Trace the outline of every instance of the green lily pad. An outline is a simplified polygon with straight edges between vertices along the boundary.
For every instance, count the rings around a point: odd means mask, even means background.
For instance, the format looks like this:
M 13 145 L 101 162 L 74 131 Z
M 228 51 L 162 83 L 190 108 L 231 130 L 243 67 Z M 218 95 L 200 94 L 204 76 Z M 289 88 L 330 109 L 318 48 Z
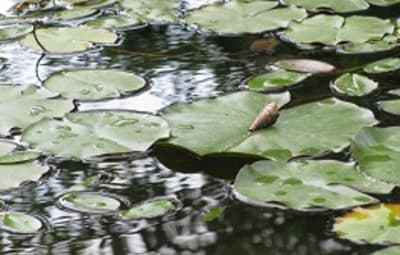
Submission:
M 259 161 L 242 168 L 236 178 L 234 184 L 235 191 L 238 195 L 239 199 L 253 203 L 263 205 L 267 205 L 272 202 L 277 202 L 289 208 L 299 210 L 303 210 L 314 208 L 343 209 L 344 208 L 377 202 L 378 201 L 374 198 L 358 191 L 381 193 L 388 193 L 395 187 L 392 185 L 367 179 L 357 171 L 355 165 L 336 161 L 325 160 L 319 161 L 313 161 L 292 162 L 288 163 L 276 161 Z
M 90 8 L 75 8 L 77 9 L 68 10 L 70 9 L 54 12 L 54 14 L 50 14 L 50 20 L 55 21 L 69 21 L 84 18 L 89 17 L 96 13 L 98 11 L 97 10 Z
M 118 97 L 122 94 L 131 93 L 140 90 L 146 85 L 146 81 L 142 78 L 134 74 L 115 70 L 91 70 L 81 70 L 65 71 L 52 75 L 44 82 L 44 86 L 48 88 L 49 90 L 60 94 L 65 97 L 83 100 L 95 100 Z
M 220 206 L 222 207 L 217 207 L 209 211 L 204 215 L 203 216 L 203 220 L 207 222 L 209 222 L 213 221 L 218 218 L 224 213 L 227 208 L 226 206 Z
M 90 112 L 78 112 L 67 114 L 64 119 L 60 120 L 54 119 L 45 119 L 36 123 L 25 130 L 22 135 L 22 139 L 30 144 L 32 147 L 60 156 L 72 157 L 80 159 L 87 159 L 91 157 L 107 154 L 120 153 L 125 153 L 135 151 L 146 151 L 156 140 L 169 137 L 169 131 L 168 124 L 161 118 L 153 115 L 122 111 L 92 111 Z
M 116 29 L 122 29 L 137 25 L 141 23 L 141 21 L 139 18 L 130 16 L 123 16 L 119 15 L 117 16 L 107 16 L 95 19 L 85 24 L 87 25 L 87 26 L 95 28 Z
M 159 217 L 175 209 L 176 208 L 174 204 L 174 203 L 167 199 L 157 199 L 159 200 L 154 200 L 145 202 L 141 204 L 135 206 L 126 211 L 121 212 L 121 217 L 126 220 L 132 220 L 147 219 Z
M 33 26 L 30 24 L 15 24 L 13 25 L 8 25 L 1 27 L 0 28 L 0 41 L 7 40 L 11 40 L 19 38 L 33 31 Z
M 142 23 L 171 23 L 176 21 L 177 17 L 175 13 L 175 9 L 179 8 L 179 3 L 174 0 L 154 0 L 150 1 L 146 0 L 120 0 L 120 4 L 127 12 L 131 17 L 141 20 Z
M 287 59 L 285 60 L 281 60 L 274 63 L 275 64 L 273 65 L 286 70 L 293 71 L 303 73 L 312 73 L 310 74 L 327 73 L 331 72 L 336 69 L 335 68 L 334 66 L 328 63 L 316 60 L 308 59 Z
M 361 127 L 374 125 L 376 121 L 369 110 L 360 108 L 352 104 L 333 99 L 328 99 L 318 102 L 310 103 L 289 109 L 281 110 L 280 117 L 274 126 L 250 133 L 248 129 L 260 111 L 269 102 L 278 100 L 280 106 L 286 102 L 284 95 L 274 99 L 264 95 L 252 92 L 241 92 L 213 99 L 208 99 L 188 104 L 177 104 L 168 108 L 164 117 L 171 126 L 172 138 L 166 143 L 186 148 L 202 156 L 219 153 L 241 153 L 276 159 L 286 160 L 294 156 L 303 155 L 315 155 L 331 150 L 337 151 L 344 148 Z
M 371 63 L 366 66 L 365 66 L 363 70 L 367 73 L 382 73 L 394 71 L 400 69 L 400 58 L 396 58 L 392 57 L 394 58 L 388 58 L 384 59 Z
M 317 11 L 320 9 L 330 9 L 335 11 L 336 12 L 341 12 L 341 13 L 358 11 L 365 10 L 369 8 L 369 3 L 364 0 L 350 0 L 352 1 L 346 0 L 310 0 L 284 0 L 284 2 L 288 4 L 300 6 L 305 8 L 308 10 Z
M 387 34 L 392 34 L 394 31 L 394 27 L 389 20 L 386 20 L 374 17 L 366 16 L 352 16 L 345 18 L 334 15 L 328 15 L 320 14 L 304 20 L 301 22 L 292 22 L 284 33 L 284 36 L 293 42 L 305 44 L 312 43 L 320 43 L 330 45 L 335 45 L 341 42 L 363 43 L 372 40 L 378 40 Z
M 42 175 L 48 171 L 48 168 L 39 164 L 35 162 L 24 162 L 26 163 L 8 164 L 0 164 L 0 176 L 1 174 L 0 183 L 0 190 L 6 190 L 12 188 L 16 188 L 22 183 L 26 181 L 35 181 L 39 180 Z
M 288 26 L 292 20 L 301 20 L 307 16 L 306 11 L 302 8 L 292 7 L 274 8 L 279 4 L 275 1 L 245 1 L 233 0 L 226 3 L 210 5 L 192 11 L 185 19 L 188 24 L 196 24 L 204 29 L 213 31 L 220 34 L 258 33 L 274 30 Z M 234 20 L 241 21 L 235 23 L 233 26 L 232 22 Z
M 341 53 L 350 54 L 369 53 L 373 53 L 391 50 L 399 46 L 400 45 L 397 41 L 396 37 L 392 35 L 388 35 L 383 38 L 383 39 L 375 41 L 369 41 L 361 43 L 347 43 L 339 47 L 339 52 Z
M 376 128 L 378 127 L 367 127 L 360 130 L 352 143 L 351 152 L 353 156 L 359 164 L 361 171 L 370 176 L 376 179 L 383 180 L 392 183 L 400 184 L 400 172 L 398 167 L 400 163 L 400 127 Z
M 382 205 L 373 206 L 366 208 L 357 208 L 345 215 L 336 219 L 333 229 L 340 237 L 346 239 L 357 242 L 364 242 L 372 244 L 384 244 L 391 243 L 400 244 L 400 204 L 380 204 Z
M 93 192 L 84 192 L 72 191 L 74 192 L 69 192 L 61 197 L 59 200 L 59 203 L 61 206 L 74 211 L 85 213 L 100 214 L 111 213 L 115 212 L 119 209 L 121 205 L 120 201 L 110 196 Z
M 33 86 L 14 86 L 0 85 L 0 114 L 1 118 L 0 127 L 0 133 L 3 135 L 7 135 L 11 128 L 25 128 L 34 123 L 46 117 L 52 118 L 53 117 L 61 117 L 66 113 L 70 111 L 75 107 L 71 100 L 55 98 L 56 94 L 50 93 Z
M 399 3 L 400 3 L 400 0 L 366 0 L 370 3 L 377 6 L 384 6 L 382 7 L 393 5 Z
M 380 101 L 379 104 L 382 109 L 387 112 L 394 114 L 400 115 L 400 100 L 387 100 L 383 101 Z M 395 94 L 399 93 L 396 91 L 392 91 L 396 93 L 393 94 Z
M 364 76 L 352 73 L 348 73 L 343 75 L 336 79 L 332 86 L 333 89 L 340 94 L 356 97 L 364 96 L 369 94 L 373 91 L 378 88 L 378 83 Z
M 38 158 L 39 154 L 35 152 L 31 151 L 16 151 L 17 147 L 17 145 L 10 141 L 6 140 L 1 140 L 0 138 L 0 164 L 11 164 L 24 162 L 33 160 L 37 158 Z
M 384 249 L 380 250 L 372 254 L 373 255 L 396 255 L 400 254 L 400 246 L 393 246 L 395 247 L 391 247 Z
M 118 38 L 116 34 L 110 31 L 102 29 L 97 29 L 86 27 L 53 27 L 49 28 L 38 29 L 35 31 L 40 42 L 49 53 L 70 53 L 84 51 L 93 48 L 94 43 L 110 44 L 115 43 Z M 32 34 L 30 34 L 20 41 L 23 46 L 34 50 L 41 51 L 42 50 L 35 40 Z
M 43 227 L 43 223 L 37 218 L 27 214 L 19 212 L 12 212 L 6 211 L 4 212 L 0 212 L 0 229 L 14 233 L 21 234 L 34 234 L 40 231 Z
M 297 84 L 305 80 L 309 75 L 305 74 L 287 71 L 281 70 L 266 73 L 255 77 L 249 80 L 248 83 L 249 88 L 253 90 L 266 90 L 271 89 L 282 88 Z

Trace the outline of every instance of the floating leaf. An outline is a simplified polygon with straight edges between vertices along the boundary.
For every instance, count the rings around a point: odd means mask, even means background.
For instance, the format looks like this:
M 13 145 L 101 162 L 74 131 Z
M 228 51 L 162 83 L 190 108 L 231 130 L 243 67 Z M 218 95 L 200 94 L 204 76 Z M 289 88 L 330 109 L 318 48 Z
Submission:
M 389 20 L 386 20 L 374 17 L 366 16 L 352 16 L 345 18 L 334 15 L 328 15 L 320 14 L 304 20 L 301 22 L 292 22 L 284 33 L 284 36 L 293 42 L 305 44 L 310 43 L 320 43 L 330 45 L 335 45 L 341 42 L 363 43 L 372 40 L 380 40 L 384 35 L 394 33 L 394 27 Z
M 18 187 L 20 184 L 26 181 L 37 181 L 42 175 L 48 171 L 48 168 L 41 165 L 35 162 L 25 162 L 27 163 L 9 164 L 0 164 L 0 190 L 5 190 Z
M 175 207 L 174 203 L 169 200 L 165 199 L 161 199 L 163 200 L 154 200 L 145 202 L 141 204 L 135 206 L 126 211 L 122 212 L 121 215 L 122 218 L 128 220 L 132 220 L 147 219 L 159 217 L 175 209 Z
M 27 214 L 18 212 L 12 212 L 7 211 L 3 212 L 0 212 L 0 229 L 14 233 L 21 234 L 34 234 L 41 230 L 43 223 L 37 218 Z
M 159 117 L 148 114 L 144 114 L 124 111 L 92 111 L 90 112 L 78 112 L 67 114 L 64 119 L 60 120 L 52 119 L 45 119 L 31 126 L 23 132 L 22 139 L 31 144 L 31 146 L 47 152 L 61 156 L 69 156 L 80 159 L 87 159 L 94 156 L 98 156 L 113 153 L 122 153 L 136 151 L 146 151 L 156 140 L 169 137 L 169 130 L 168 125 L 164 120 Z
M 320 61 L 309 59 L 288 59 L 284 60 L 281 60 L 276 62 L 274 65 L 278 67 L 286 70 L 304 73 L 318 74 L 319 73 L 327 73 L 331 72 L 335 70 L 334 66 L 328 63 Z
M 384 249 L 380 250 L 372 254 L 373 255 L 396 255 L 400 254 L 400 247 L 398 246 L 393 246 L 395 247 L 391 247 Z
M 293 20 L 301 20 L 306 17 L 306 12 L 304 9 L 291 6 L 286 8 L 274 8 L 279 4 L 275 1 L 245 1 L 233 0 L 226 3 L 210 5 L 192 11 L 186 18 L 186 23 L 199 25 L 203 28 L 221 34 L 257 33 L 274 30 L 286 27 Z M 241 20 L 233 25 L 232 24 L 232 20 Z
M 389 36 L 385 36 L 383 39 L 376 41 L 369 41 L 361 43 L 347 43 L 340 46 L 339 51 L 341 53 L 351 54 L 356 53 L 356 54 L 361 53 L 373 53 L 391 50 L 400 45 L 397 41 L 397 38 L 391 35 L 387 35 Z
M 141 22 L 139 18 L 135 17 L 128 16 L 124 16 L 118 15 L 120 16 L 109 16 L 98 18 L 87 23 L 86 24 L 87 26 L 95 28 L 116 29 L 122 29 L 136 25 L 140 24 Z
M 333 229 L 340 237 L 353 241 L 360 242 L 365 242 L 373 244 L 380 244 L 393 243 L 400 244 L 400 204 L 382 204 L 365 208 L 357 208 L 345 215 L 336 219 Z
M 0 133 L 3 135 L 7 135 L 10 129 L 15 127 L 24 128 L 46 117 L 50 118 L 55 117 L 61 117 L 66 113 L 72 110 L 74 106 L 71 100 L 55 98 L 55 94 L 44 91 L 34 86 L 14 86 L 0 85 L 0 114 L 1 118 L 0 127 Z
M 337 78 L 333 84 L 332 88 L 337 92 L 344 95 L 357 97 L 362 96 L 364 96 L 370 93 L 378 87 L 378 83 L 372 80 L 367 77 L 361 75 L 350 73 L 348 73 L 341 76 L 338 79 Z
M 16 39 L 25 35 L 33 31 L 33 26 L 30 24 L 15 24 L 13 25 L 9 25 L 1 27 L 0 28 L 0 41 Z
M 121 205 L 120 201 L 110 196 L 93 192 L 84 192 L 72 191 L 74 192 L 69 192 L 61 197 L 59 200 L 60 205 L 68 209 L 84 213 L 100 214 L 111 213 L 115 212 L 119 209 Z
M 249 127 L 263 107 L 269 102 L 274 101 L 281 105 L 286 102 L 284 94 L 274 99 L 264 95 L 252 92 L 241 92 L 213 99 L 208 99 L 188 104 L 177 104 L 168 108 L 164 117 L 169 123 L 172 131 L 172 138 L 166 143 L 186 148 L 202 156 L 218 153 L 242 153 L 283 160 L 300 155 L 314 155 L 331 150 L 337 151 L 344 148 L 361 127 L 373 125 L 377 122 L 369 110 L 360 108 L 352 104 L 333 99 L 329 99 L 318 102 L 311 103 L 288 109 L 281 110 L 278 122 L 272 127 L 252 133 L 247 132 Z
M 88 17 L 96 13 L 98 11 L 97 10 L 89 8 L 76 8 L 78 9 L 66 10 L 65 10 L 54 12 L 54 14 L 50 14 L 50 15 L 49 19 L 53 21 L 69 21 L 84 18 Z
M 304 210 L 312 208 L 320 208 L 339 209 L 376 202 L 377 200 L 356 190 L 362 190 L 367 192 L 384 193 L 389 193 L 395 186 L 370 180 L 358 173 L 354 164 L 349 164 L 336 161 L 324 160 L 322 161 L 313 161 L 291 162 L 290 163 L 271 161 L 259 161 L 242 168 L 236 178 L 234 184 L 235 192 L 239 194 L 239 198 L 244 196 L 243 201 L 249 200 L 252 203 L 264 205 L 273 202 L 277 202 L 292 209 L 300 210 Z
M 278 70 L 260 75 L 253 78 L 249 80 L 248 85 L 250 89 L 255 90 L 263 90 L 286 87 L 292 85 L 299 83 L 306 79 L 310 75 L 293 72 L 281 70 Z
M 391 127 L 385 128 L 371 127 L 367 127 L 360 130 L 352 143 L 351 152 L 353 156 L 359 164 L 361 170 L 366 174 L 376 179 L 383 180 L 392 183 L 400 183 L 400 173 L 399 169 L 400 159 L 400 127 Z
M 400 115 L 400 100 L 386 100 L 384 101 L 380 101 L 379 104 L 384 111 L 394 114 Z M 391 91 L 392 93 L 396 94 L 399 92 L 395 91 Z
M 288 4 L 300 6 L 313 11 L 317 11 L 321 9 L 331 9 L 337 12 L 342 12 L 340 13 L 359 11 L 364 10 L 369 8 L 369 3 L 364 0 L 333 0 L 335 1 L 329 0 L 284 0 L 284 2 Z
M 117 41 L 118 37 L 115 33 L 102 29 L 97 29 L 86 27 L 52 27 L 50 28 L 37 29 L 36 32 L 38 39 L 45 49 L 51 53 L 70 53 L 88 50 L 93 47 L 93 43 L 111 44 Z M 35 40 L 33 35 L 31 33 L 19 42 L 24 46 L 38 51 L 42 50 Z
M 160 23 L 175 22 L 177 18 L 175 14 L 174 9 L 178 8 L 179 6 L 178 2 L 173 0 L 154 0 L 150 1 L 146 0 L 120 0 L 120 4 L 127 12 L 131 17 L 141 20 L 143 22 Z
M 365 66 L 363 70 L 367 73 L 382 73 L 394 71 L 400 69 L 400 58 L 387 58 L 369 64 L 366 66 Z
M 145 86 L 146 82 L 144 79 L 134 74 L 115 70 L 75 70 L 73 71 L 64 71 L 53 75 L 44 82 L 44 85 L 51 91 L 59 93 L 64 97 L 82 100 L 95 100 L 109 98 L 118 97 L 122 94 L 139 90 Z
M 386 7 L 385 6 L 395 5 L 394 4 L 400 3 L 400 0 L 366 0 L 370 3 L 374 5 Z

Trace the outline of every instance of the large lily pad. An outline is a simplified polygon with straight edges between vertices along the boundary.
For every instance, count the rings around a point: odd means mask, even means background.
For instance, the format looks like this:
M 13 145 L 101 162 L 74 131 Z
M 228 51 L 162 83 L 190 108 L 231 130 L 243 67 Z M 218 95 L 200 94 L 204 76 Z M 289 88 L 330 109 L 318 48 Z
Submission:
M 132 18 L 137 19 L 141 21 L 141 23 L 148 23 L 146 22 L 155 23 L 160 23 L 175 22 L 177 18 L 175 13 L 175 9 L 179 7 L 179 3 L 174 0 L 154 0 L 150 1 L 146 0 L 121 0 L 120 4 L 128 13 Z
M 95 19 L 86 23 L 87 26 L 95 28 L 118 29 L 123 29 L 131 27 L 141 23 L 141 20 L 136 17 L 117 15 L 115 16 L 107 16 Z
M 369 3 L 364 0 L 323 0 L 284 0 L 285 3 L 300 6 L 305 8 L 309 10 L 316 11 L 320 9 L 331 9 L 337 12 L 351 12 L 364 10 L 369 8 Z
M 362 171 L 366 174 L 377 179 L 399 184 L 400 182 L 400 173 L 399 169 L 400 159 L 400 127 L 376 128 L 378 127 L 368 127 L 360 130 L 360 131 L 355 138 L 352 144 L 351 151 L 353 156 L 359 164 Z
M 7 164 L 0 164 L 0 190 L 5 190 L 18 187 L 20 184 L 26 181 L 35 181 L 39 180 L 42 175 L 48 171 L 48 168 L 38 163 L 34 162 L 25 162 L 27 163 Z
M 1 118 L 0 127 L 0 133 L 6 136 L 11 128 L 24 128 L 46 117 L 52 118 L 53 117 L 61 117 L 66 113 L 72 110 L 74 106 L 71 100 L 55 98 L 56 94 L 50 93 L 33 86 L 21 87 L 23 86 L 14 86 L 0 85 L 0 114 Z
M 373 206 L 368 208 L 358 208 L 351 212 L 341 217 L 337 218 L 334 226 L 334 230 L 340 237 L 358 242 L 365 242 L 373 244 L 395 243 L 400 244 L 400 204 L 382 204 L 377 206 Z
M 250 89 L 255 90 L 260 90 L 277 89 L 286 87 L 297 84 L 305 80 L 309 75 L 300 73 L 281 70 L 278 70 L 260 75 L 253 78 L 248 81 L 248 85 Z
M 345 18 L 335 15 L 317 15 L 300 22 L 292 22 L 288 28 L 284 33 L 284 36 L 293 42 L 305 44 L 310 43 L 320 43 L 330 45 L 335 45 L 341 42 L 363 43 L 372 40 L 380 40 L 384 35 L 394 33 L 394 27 L 390 21 L 388 20 L 367 16 L 352 16 Z
M 382 73 L 394 71 L 400 69 L 400 58 L 387 58 L 369 64 L 366 66 L 365 66 L 363 70 L 367 73 Z
M 32 160 L 38 158 L 39 154 L 35 152 L 31 151 L 18 151 L 17 148 L 17 144 L 7 140 L 4 140 L 0 139 L 0 164 L 11 164 L 24 162 Z
M 94 46 L 94 43 L 110 44 L 116 42 L 118 36 L 113 32 L 103 29 L 97 29 L 86 27 L 53 27 L 49 28 L 37 29 L 36 33 L 40 43 L 44 46 L 45 50 L 51 53 L 70 53 L 88 50 Z M 41 52 L 42 49 L 35 40 L 33 35 L 31 33 L 19 42 L 24 46 Z
M 376 123 L 372 113 L 368 110 L 360 108 L 352 104 L 333 99 L 329 99 L 307 104 L 281 111 L 280 117 L 274 126 L 251 133 L 247 130 L 265 104 L 273 99 L 261 94 L 250 92 L 241 92 L 214 99 L 203 100 L 190 104 L 181 104 L 175 105 L 166 110 L 164 117 L 170 124 L 172 132 L 172 137 L 167 143 L 186 148 L 202 156 L 218 153 L 242 153 L 256 155 L 263 157 L 279 159 L 287 159 L 294 156 L 303 155 L 315 155 L 330 150 L 342 150 L 361 127 L 372 125 Z M 285 102 L 281 97 L 280 102 Z
M 145 86 L 146 82 L 144 79 L 134 74 L 115 70 L 77 70 L 73 71 L 64 71 L 53 75 L 44 82 L 44 85 L 50 90 L 61 94 L 62 96 L 81 100 L 96 100 L 100 99 L 118 97 L 122 94 L 130 93 L 139 90 Z
M 16 25 L 11 25 L 0 27 L 0 41 L 6 40 L 10 40 L 18 38 L 23 36 L 33 31 L 33 26 L 30 24 L 14 24 Z
M 292 162 L 289 163 L 272 161 L 259 161 L 242 168 L 236 178 L 234 183 L 235 191 L 240 198 L 244 196 L 244 200 L 253 203 L 265 205 L 271 202 L 277 202 L 292 209 L 303 210 L 316 207 L 334 209 L 339 209 L 376 202 L 377 200 L 356 190 L 360 190 L 368 192 L 387 193 L 391 191 L 395 186 L 378 182 L 366 178 L 357 172 L 354 164 L 325 160 L 323 161 L 314 161 Z
M 344 95 L 357 97 L 362 96 L 368 95 L 370 93 L 378 87 L 378 83 L 372 80 L 367 77 L 357 74 L 353 73 L 348 73 L 339 77 L 333 84 L 332 88 L 337 92 Z
M 292 20 L 301 20 L 307 16 L 306 12 L 304 9 L 291 6 L 292 7 L 274 8 L 278 5 L 276 1 L 244 1 L 234 0 L 223 4 L 209 5 L 193 11 L 186 17 L 186 21 L 190 24 L 196 24 L 200 26 L 204 29 L 213 31 L 220 34 L 256 33 L 274 30 L 288 26 Z M 233 24 L 232 24 L 233 20 L 237 21 Z
M 123 153 L 135 151 L 146 151 L 156 140 L 169 137 L 169 131 L 168 124 L 162 119 L 153 115 L 122 111 L 93 111 L 91 112 L 79 112 L 67 114 L 64 119 L 60 120 L 52 119 L 46 119 L 36 123 L 25 130 L 22 135 L 22 139 L 30 144 L 34 147 L 47 152 L 61 156 L 68 156 L 80 159 L 87 159 L 91 157 L 105 154 L 118 153 Z

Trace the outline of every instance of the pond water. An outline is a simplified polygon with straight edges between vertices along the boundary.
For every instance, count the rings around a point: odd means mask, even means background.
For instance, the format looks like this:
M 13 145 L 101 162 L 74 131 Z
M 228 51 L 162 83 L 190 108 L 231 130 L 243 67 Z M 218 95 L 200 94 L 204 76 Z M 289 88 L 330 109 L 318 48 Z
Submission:
M 57 158 L 45 159 L 52 169 L 38 184 L 27 184 L 17 189 L 0 194 L 0 199 L 4 200 L 9 210 L 26 212 L 44 219 L 49 228 L 35 235 L 18 235 L 0 231 L 0 254 L 198 254 L 207 254 L 334 255 L 363 255 L 378 250 L 379 246 L 352 243 L 336 237 L 331 230 L 333 218 L 344 212 L 301 213 L 273 208 L 261 208 L 241 203 L 232 196 L 231 185 L 233 178 L 241 166 L 253 159 L 216 159 L 201 161 L 194 159 L 189 153 L 159 150 L 146 157 L 128 160 L 87 163 Z M 126 109 L 138 111 L 157 112 L 169 105 L 181 102 L 187 102 L 241 90 L 249 77 L 265 72 L 265 66 L 283 58 L 309 58 L 328 62 L 336 66 L 339 71 L 398 54 L 397 50 L 374 54 L 344 55 L 329 51 L 299 50 L 292 44 L 283 42 L 273 50 L 258 54 L 252 53 L 248 47 L 262 35 L 246 35 L 231 37 L 220 37 L 210 34 L 202 34 L 180 25 L 152 25 L 122 33 L 119 47 L 107 46 L 78 54 L 64 55 L 46 55 L 38 62 L 41 55 L 25 49 L 15 42 L 0 44 L 0 57 L 6 58 L 6 67 L 1 71 L 0 82 L 15 84 L 38 84 L 52 73 L 63 70 L 86 68 L 109 68 L 137 73 L 146 78 L 151 84 L 150 88 L 133 97 L 96 102 L 77 103 L 77 110 L 110 109 Z M 72 211 L 61 207 L 56 203 L 61 193 L 91 177 L 98 177 L 99 181 L 89 189 L 115 195 L 128 205 L 159 197 L 175 198 L 181 203 L 178 211 L 160 218 L 130 222 L 123 221 L 115 215 L 91 215 Z M 290 89 L 292 99 L 289 107 L 333 96 L 328 86 L 336 74 L 316 77 L 309 80 L 306 86 L 298 86 Z M 352 101 L 373 111 L 382 126 L 400 124 L 400 119 L 382 111 L 374 104 L 378 99 L 394 97 L 385 92 L 398 86 L 398 77 L 380 77 L 381 86 L 378 91 L 367 98 Z M 386 10 L 375 8 L 367 12 L 383 17 L 391 17 L 400 11 L 400 6 Z M 225 212 L 213 221 L 205 221 L 204 216 L 209 210 L 224 206 Z M 342 153 L 330 154 L 324 157 L 349 161 L 348 149 Z M 182 2 L 182 8 L 195 7 L 210 1 L 194 1 Z M 381 201 L 400 201 L 395 190 L 391 195 L 381 196 Z

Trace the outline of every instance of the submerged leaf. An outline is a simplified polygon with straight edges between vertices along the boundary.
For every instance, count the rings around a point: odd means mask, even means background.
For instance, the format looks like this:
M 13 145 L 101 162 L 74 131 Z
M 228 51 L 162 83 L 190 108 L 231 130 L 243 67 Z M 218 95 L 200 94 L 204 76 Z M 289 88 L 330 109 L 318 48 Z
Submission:
M 126 211 L 123 211 L 121 214 L 122 218 L 128 220 L 132 220 L 147 219 L 159 217 L 163 215 L 176 208 L 174 204 L 169 200 L 165 199 L 160 200 L 159 198 L 158 200 L 154 200 L 145 202 L 141 204 L 135 206 Z
M 339 209 L 376 202 L 375 198 L 364 194 L 358 191 L 381 193 L 389 193 L 395 186 L 371 180 L 358 173 L 354 164 L 351 164 L 328 160 L 314 161 L 310 161 L 292 162 L 288 163 L 271 161 L 259 161 L 242 168 L 236 178 L 234 184 L 235 191 L 241 200 L 262 205 L 267 205 L 272 202 L 278 202 L 289 208 L 299 210 L 304 210 L 314 208 L 320 208 Z
M 67 114 L 64 119 L 60 120 L 52 119 L 45 119 L 36 123 L 25 130 L 22 135 L 22 139 L 27 142 L 33 147 L 60 156 L 73 157 L 79 159 L 88 159 L 92 157 L 107 154 L 132 152 L 133 151 L 146 151 L 156 140 L 169 137 L 169 131 L 168 124 L 161 118 L 153 115 L 137 113 L 125 111 L 92 111 L 90 112 L 78 112 Z
M 213 31 L 220 34 L 258 33 L 286 27 L 293 20 L 301 20 L 306 17 L 306 10 L 292 6 L 290 7 L 274 8 L 279 4 L 275 1 L 262 1 L 258 0 L 254 1 L 247 1 L 233 0 L 223 4 L 217 4 L 205 6 L 191 12 L 185 19 L 189 24 L 196 24 L 205 29 Z M 238 20 L 241 22 L 236 22 L 233 26 L 232 21 L 234 20 Z
M 365 208 L 356 208 L 351 212 L 337 218 L 334 225 L 333 230 L 342 238 L 357 242 L 364 242 L 372 244 L 382 244 L 393 243 L 400 244 L 400 204 L 382 204 Z
M 332 88 L 337 92 L 344 95 L 357 97 L 364 96 L 370 93 L 378 87 L 378 83 L 372 80 L 367 77 L 360 75 L 351 73 L 347 73 L 339 77 L 333 84 Z
M 59 93 L 65 97 L 83 100 L 95 100 L 109 98 L 118 97 L 122 94 L 139 90 L 145 86 L 146 82 L 144 79 L 134 74 L 115 70 L 76 70 L 72 71 L 64 71 L 50 76 L 43 84 L 51 91 Z

